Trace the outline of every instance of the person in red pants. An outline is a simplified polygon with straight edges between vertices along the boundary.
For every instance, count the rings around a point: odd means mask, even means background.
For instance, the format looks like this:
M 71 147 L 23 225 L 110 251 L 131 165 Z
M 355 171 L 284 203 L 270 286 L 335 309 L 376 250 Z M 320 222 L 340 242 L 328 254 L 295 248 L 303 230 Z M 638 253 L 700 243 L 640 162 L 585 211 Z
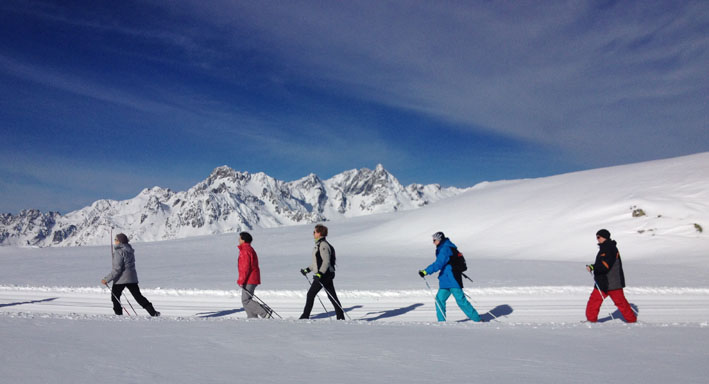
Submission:
M 599 251 L 593 264 L 585 266 L 589 272 L 593 272 L 595 285 L 587 304 L 586 311 L 586 317 L 589 322 L 597 322 L 600 308 L 605 297 L 610 296 L 613 301 L 623 316 L 626 322 L 633 323 L 637 321 L 636 315 L 624 295 L 625 279 L 621 260 L 616 241 L 612 240 L 609 230 L 601 229 L 595 234 L 598 241 Z

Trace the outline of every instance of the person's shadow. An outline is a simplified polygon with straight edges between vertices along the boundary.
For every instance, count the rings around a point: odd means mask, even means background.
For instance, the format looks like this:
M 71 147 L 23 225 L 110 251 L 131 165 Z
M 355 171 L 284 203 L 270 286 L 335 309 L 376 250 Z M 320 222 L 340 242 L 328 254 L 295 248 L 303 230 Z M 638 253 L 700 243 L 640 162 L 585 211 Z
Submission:
M 417 303 L 409 306 L 397 309 L 389 310 L 374 312 L 370 312 L 364 315 L 367 316 L 375 314 L 379 314 L 378 316 L 370 318 L 362 318 L 360 320 L 373 321 L 385 318 L 389 318 L 399 316 L 414 310 L 418 307 L 425 305 L 421 303 Z
M 513 308 L 506 304 L 502 304 L 504 305 L 499 305 L 486 313 L 480 314 L 481 322 L 489 322 L 493 320 L 497 320 L 500 317 L 509 315 L 513 312 Z M 473 321 L 469 319 L 463 319 L 458 322 L 462 322 Z
M 243 312 L 244 311 L 243 307 L 238 309 L 227 310 L 215 312 L 205 312 L 195 314 L 197 315 L 201 318 L 208 318 L 221 317 L 231 315 L 239 312 Z
M 310 317 L 310 319 L 321 319 L 333 316 L 336 316 L 336 313 L 333 311 L 329 311 L 327 312 L 318 314 Z M 361 305 L 357 305 L 355 306 L 344 308 L 343 306 L 343 311 L 345 312 L 349 312 L 355 309 L 362 308 L 362 306 Z
M 0 308 L 3 307 L 15 306 L 20 305 L 30 304 L 46 302 L 52 301 L 58 299 L 58 297 L 53 297 L 55 298 L 50 298 L 39 300 L 12 303 L 4 304 L 0 304 Z
M 597 322 L 600 323 L 610 321 L 615 319 L 619 319 L 625 322 L 627 322 L 618 309 L 617 308 L 614 312 L 605 317 L 601 318 L 599 318 Z M 639 311 L 638 306 L 632 303 L 630 303 L 630 305 L 636 315 L 638 315 Z

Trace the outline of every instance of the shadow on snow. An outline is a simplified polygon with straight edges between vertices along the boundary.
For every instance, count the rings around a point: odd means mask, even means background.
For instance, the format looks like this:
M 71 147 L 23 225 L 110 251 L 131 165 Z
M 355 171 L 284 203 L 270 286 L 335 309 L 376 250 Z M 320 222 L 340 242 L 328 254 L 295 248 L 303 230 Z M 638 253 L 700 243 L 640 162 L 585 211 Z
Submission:
M 0 304 L 0 308 L 5 307 L 21 305 L 39 303 L 52 301 L 58 299 L 58 297 L 53 297 L 55 298 L 50 298 L 39 300 L 12 303 L 4 304 Z
M 205 312 L 195 314 L 197 315 L 202 318 L 208 318 L 221 317 L 231 315 L 239 312 L 243 312 L 244 311 L 243 307 L 238 309 L 234 309 L 215 312 Z
M 365 317 L 370 315 L 379 314 L 378 316 L 370 318 L 362 318 L 359 320 L 372 321 L 399 316 L 414 310 L 418 307 L 425 305 L 421 303 L 417 303 L 409 306 L 396 309 L 381 311 L 374 312 L 370 312 L 364 315 Z
M 597 322 L 601 323 L 617 319 L 619 319 L 625 322 L 627 322 L 618 309 L 616 309 L 612 314 L 611 312 L 608 316 L 601 318 L 599 318 Z M 630 303 L 631 308 L 633 309 L 636 315 L 639 315 L 639 309 L 637 305 L 632 303 Z
M 329 311 L 325 313 L 321 313 L 310 317 L 310 319 L 320 319 L 329 317 L 334 316 L 337 314 L 333 311 Z M 362 308 L 362 306 L 361 305 L 357 305 L 355 306 L 347 307 L 343 307 L 343 311 L 345 312 L 349 312 L 355 309 Z
M 506 304 L 502 304 L 504 305 L 499 305 L 486 313 L 480 314 L 481 322 L 489 322 L 503 316 L 508 316 L 513 312 L 513 308 Z M 457 321 L 462 322 L 472 321 L 469 319 L 462 320 Z

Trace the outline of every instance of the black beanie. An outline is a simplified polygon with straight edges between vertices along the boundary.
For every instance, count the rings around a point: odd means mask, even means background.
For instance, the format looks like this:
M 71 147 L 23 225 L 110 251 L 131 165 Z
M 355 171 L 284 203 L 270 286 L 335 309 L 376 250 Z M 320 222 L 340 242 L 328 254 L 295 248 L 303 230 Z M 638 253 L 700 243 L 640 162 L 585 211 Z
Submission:
M 611 235 L 609 231 L 605 229 L 601 229 L 595 234 L 598 236 L 605 238 L 606 240 L 610 240 L 611 239 Z

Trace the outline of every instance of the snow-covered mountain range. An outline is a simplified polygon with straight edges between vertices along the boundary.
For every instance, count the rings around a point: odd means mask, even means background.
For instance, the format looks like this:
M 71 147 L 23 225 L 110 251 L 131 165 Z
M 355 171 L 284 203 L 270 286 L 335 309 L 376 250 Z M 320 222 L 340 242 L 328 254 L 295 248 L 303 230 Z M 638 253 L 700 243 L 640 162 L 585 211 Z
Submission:
M 43 213 L 37 210 L 23 210 L 18 215 L 0 214 L 0 245 L 29 246 L 72 246 L 105 244 L 110 235 L 110 231 L 126 233 L 133 241 L 152 241 L 231 232 L 296 224 L 321 222 L 340 218 L 413 209 L 459 194 L 465 190 L 453 187 L 443 188 L 438 184 L 402 186 L 397 179 L 379 164 L 374 170 L 367 169 L 349 170 L 324 181 L 313 173 L 297 181 L 284 182 L 262 173 L 239 172 L 227 166 L 218 167 L 204 180 L 186 191 L 176 192 L 158 187 L 143 190 L 134 198 L 122 201 L 100 200 L 82 209 L 63 215 L 56 212 Z

